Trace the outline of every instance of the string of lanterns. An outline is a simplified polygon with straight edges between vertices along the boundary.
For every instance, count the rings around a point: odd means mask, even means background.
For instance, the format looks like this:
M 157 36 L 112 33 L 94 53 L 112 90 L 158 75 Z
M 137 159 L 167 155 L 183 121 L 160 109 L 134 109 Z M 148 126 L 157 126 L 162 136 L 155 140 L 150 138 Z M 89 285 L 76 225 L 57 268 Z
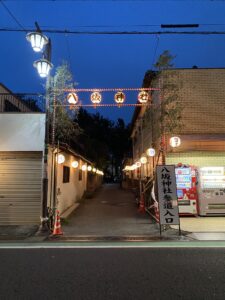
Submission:
M 126 165 L 123 171 L 127 172 L 128 171 L 133 171 L 141 167 L 141 165 L 143 165 L 147 163 L 148 161 L 147 156 L 150 157 L 154 157 L 156 153 L 155 149 L 153 148 L 148 148 L 146 151 L 146 156 L 145 154 L 141 156 L 141 158 L 133 164 L 129 166 L 130 165 Z M 181 141 L 180 137 L 176 136 L 174 136 L 170 138 L 169 143 L 172 148 L 176 148 L 180 146 L 181 145 Z
M 150 97 L 149 93 L 145 90 L 140 89 L 142 90 L 138 92 L 138 100 L 140 104 L 146 104 L 150 102 Z M 95 90 L 91 93 L 90 98 L 90 99 L 94 106 L 95 106 L 99 105 L 102 101 L 102 96 L 100 92 Z M 119 106 L 123 104 L 124 104 L 126 97 L 125 93 L 121 90 L 115 93 L 114 98 L 115 103 Z M 67 102 L 71 105 L 78 105 L 79 103 L 79 98 L 77 93 L 75 92 L 70 92 L 67 96 Z M 137 90 L 139 89 L 134 89 Z
M 86 171 L 90 172 L 95 173 L 102 176 L 104 175 L 103 171 L 101 171 L 98 169 L 90 165 L 84 164 L 83 164 L 80 169 L 85 172 Z M 59 154 L 57 158 L 57 163 L 60 164 L 64 163 L 65 161 L 65 156 L 63 154 Z M 77 169 L 79 166 L 79 162 L 75 160 L 71 162 L 71 167 L 75 169 Z

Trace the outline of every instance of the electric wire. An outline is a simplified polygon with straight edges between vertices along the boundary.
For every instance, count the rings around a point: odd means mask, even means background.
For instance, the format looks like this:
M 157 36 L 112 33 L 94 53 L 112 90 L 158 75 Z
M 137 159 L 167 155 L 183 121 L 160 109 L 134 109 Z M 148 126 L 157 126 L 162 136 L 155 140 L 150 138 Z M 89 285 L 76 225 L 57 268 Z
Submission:
M 23 26 L 14 15 L 4 3 L 3 0 L 0 0 L 0 2 L 4 8 L 8 13 L 11 17 L 23 31 L 28 32 L 28 30 L 23 27 Z
M 155 58 L 156 56 L 159 43 L 159 35 L 156 35 L 156 43 L 155 47 L 152 61 L 152 65 L 151 65 L 153 69 Z
M 63 34 L 92 35 L 172 35 L 220 35 L 224 35 L 225 31 L 77 31 L 61 29 L 43 29 L 42 32 L 56 34 Z M 27 32 L 30 30 L 23 28 L 25 29 L 5 28 L 0 28 L 0 32 Z

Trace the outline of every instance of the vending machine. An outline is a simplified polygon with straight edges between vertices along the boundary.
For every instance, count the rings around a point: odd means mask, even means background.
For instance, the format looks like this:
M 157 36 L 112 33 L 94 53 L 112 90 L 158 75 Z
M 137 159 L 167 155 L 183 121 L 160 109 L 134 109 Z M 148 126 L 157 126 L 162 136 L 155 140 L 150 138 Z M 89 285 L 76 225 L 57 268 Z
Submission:
M 176 178 L 177 192 L 178 201 L 179 213 L 181 215 L 198 215 L 198 207 L 197 186 L 196 187 L 197 179 L 197 169 L 193 166 L 178 164 L 175 169 Z
M 199 167 L 199 183 L 198 187 L 199 203 L 199 214 L 203 216 L 210 215 L 225 215 L 225 167 Z

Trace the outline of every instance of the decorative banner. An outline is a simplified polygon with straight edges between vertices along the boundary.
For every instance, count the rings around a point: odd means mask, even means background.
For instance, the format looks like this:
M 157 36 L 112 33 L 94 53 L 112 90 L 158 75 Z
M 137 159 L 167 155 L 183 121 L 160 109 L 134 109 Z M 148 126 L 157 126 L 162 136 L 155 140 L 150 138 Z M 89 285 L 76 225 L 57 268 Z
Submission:
M 159 204 L 160 220 L 160 224 L 163 225 L 180 225 L 178 205 L 177 196 L 176 182 L 175 171 L 175 166 L 173 165 L 159 165 L 161 166 L 157 166 L 157 175 L 158 197 Z

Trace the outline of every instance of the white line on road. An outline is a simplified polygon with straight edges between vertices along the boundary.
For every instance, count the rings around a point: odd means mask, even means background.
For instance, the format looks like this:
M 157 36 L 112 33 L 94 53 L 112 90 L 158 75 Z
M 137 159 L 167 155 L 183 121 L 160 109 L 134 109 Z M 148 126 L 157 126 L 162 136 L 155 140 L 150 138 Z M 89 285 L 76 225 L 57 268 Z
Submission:
M 37 243 L 33 244 L 27 243 L 14 243 L 16 244 L 8 243 L 0 244 L 0 249 L 109 249 L 116 248 L 114 249 L 133 248 L 190 248 L 225 248 L 225 241 L 216 241 L 210 242 L 212 241 L 197 241 L 195 242 L 152 242 L 126 243 L 98 243 L 62 243 L 56 243 L 52 244 L 44 243 Z

